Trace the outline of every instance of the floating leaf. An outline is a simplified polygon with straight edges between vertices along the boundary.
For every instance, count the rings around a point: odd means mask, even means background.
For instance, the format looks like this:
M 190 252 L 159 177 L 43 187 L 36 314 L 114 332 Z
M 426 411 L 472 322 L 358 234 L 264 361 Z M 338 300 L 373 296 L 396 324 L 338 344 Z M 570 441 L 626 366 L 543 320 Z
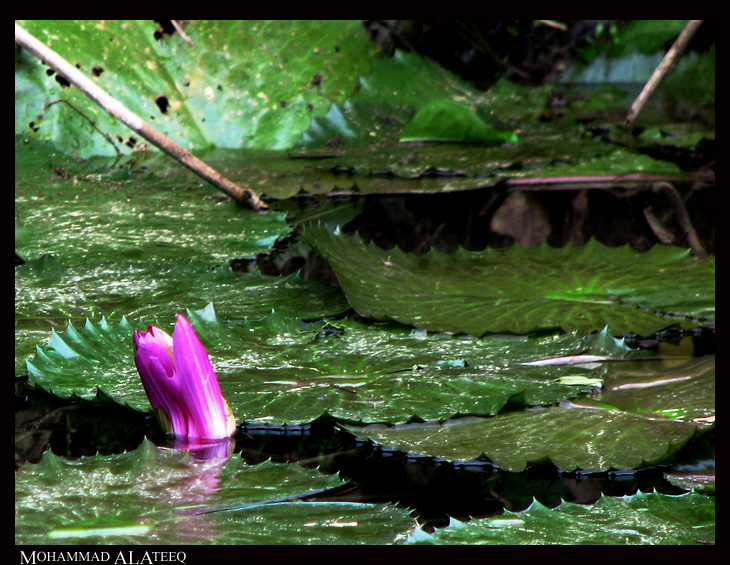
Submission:
M 715 355 L 707 355 L 699 358 L 685 359 L 679 358 L 675 361 L 669 359 L 659 364 L 633 362 L 616 364 L 606 376 L 601 396 L 601 401 L 615 408 L 651 419 L 681 421 L 704 427 L 713 425 L 715 417 Z
M 420 108 L 401 134 L 400 141 L 459 141 L 498 144 L 508 142 L 517 142 L 516 134 L 499 132 L 490 127 L 471 109 L 463 105 L 447 99 L 442 99 L 430 103 Z
M 70 322 L 64 332 L 59 333 L 53 330 L 48 345 L 42 348 L 38 347 L 35 358 L 26 362 L 30 382 L 62 397 L 76 396 L 87 399 L 95 398 L 99 388 L 118 402 L 123 402 L 138 410 L 148 411 L 149 404 L 136 371 L 133 359 L 134 353 L 132 338 L 134 329 L 124 317 L 121 322 L 109 324 L 104 318 L 99 322 L 88 321 L 79 331 Z
M 461 461 L 473 460 L 484 454 L 502 468 L 511 471 L 522 471 L 529 463 L 548 459 L 560 468 L 569 471 L 577 469 L 592 471 L 635 468 L 645 464 L 655 464 L 667 456 L 671 447 L 681 445 L 694 434 L 694 427 L 676 422 L 652 422 L 620 412 L 586 409 L 549 408 L 541 411 L 505 414 L 489 419 L 458 420 L 444 425 L 407 425 L 396 428 L 380 429 L 369 427 L 359 431 L 355 428 L 349 430 L 384 445 L 408 452 Z
M 535 501 L 525 512 L 506 511 L 501 515 L 479 519 L 473 519 L 466 523 L 452 519 L 450 526 L 430 534 L 418 531 L 409 535 L 408 542 L 418 544 L 491 544 L 501 544 L 620 545 L 715 544 L 715 498 L 692 493 L 679 496 L 670 496 L 657 493 L 638 493 L 632 496 L 618 497 L 603 496 L 596 504 L 588 506 L 566 502 L 552 510 Z
M 656 377 L 657 361 L 636 361 L 612 364 L 603 382 L 611 383 L 611 390 L 601 396 L 602 401 L 585 400 L 560 406 L 501 414 L 491 418 L 458 419 L 440 424 L 407 425 L 388 427 L 350 427 L 353 433 L 406 452 L 463 461 L 473 460 L 484 454 L 502 468 L 511 471 L 522 471 L 528 463 L 548 459 L 561 469 L 568 471 L 579 469 L 593 471 L 613 469 L 629 469 L 659 462 L 689 439 L 698 428 L 705 428 L 714 422 L 714 355 L 665 370 L 676 375 L 688 375 L 679 393 L 675 382 L 666 374 Z M 625 388 L 618 395 L 615 389 L 620 383 L 635 382 L 637 372 L 644 368 L 656 380 L 645 388 Z
M 275 241 L 290 232 L 285 213 L 272 211 L 262 215 L 244 212 L 234 204 L 189 184 L 171 187 L 166 180 L 150 179 L 102 187 L 97 183 L 93 168 L 78 171 L 78 177 L 48 183 L 33 176 L 17 183 L 15 197 L 16 224 L 20 233 L 15 246 L 29 261 L 15 269 L 16 320 L 55 319 L 59 325 L 67 319 L 101 318 L 116 312 L 134 318 L 162 318 L 189 307 L 202 307 L 209 302 L 215 302 L 223 313 L 235 318 L 264 316 L 274 309 L 308 319 L 341 313 L 349 308 L 339 289 L 321 282 L 304 283 L 296 274 L 285 278 L 263 276 L 257 271 L 244 276 L 235 275 L 227 265 L 234 259 L 249 258 L 269 250 Z M 35 143 L 31 149 L 44 151 L 48 148 Z M 24 170 L 32 169 L 31 164 L 25 163 Z
M 460 248 L 450 255 L 433 249 L 421 256 L 405 253 L 397 248 L 386 250 L 365 242 L 358 236 L 348 236 L 323 225 L 307 227 L 305 238 L 333 269 L 349 302 L 361 315 L 377 319 L 391 319 L 428 330 L 469 333 L 478 336 L 488 333 L 527 333 L 542 329 L 560 329 L 586 334 L 609 325 L 615 334 L 633 332 L 648 335 L 682 319 L 698 316 L 714 319 L 714 257 L 699 261 L 691 258 L 689 250 L 658 245 L 643 254 L 627 247 L 609 248 L 592 239 L 582 247 L 551 248 L 546 244 L 529 250 L 516 244 L 505 250 L 488 249 L 473 253 Z M 664 315 L 672 315 L 670 323 Z
M 602 379 L 604 368 L 562 367 L 524 367 L 520 362 L 534 355 L 552 356 L 579 351 L 584 345 L 573 335 L 536 338 L 496 336 L 479 340 L 468 336 L 423 335 L 393 324 L 366 325 L 348 320 L 306 323 L 274 312 L 262 318 L 220 322 L 211 305 L 200 311 L 187 310 L 188 317 L 205 346 L 215 368 L 223 394 L 238 420 L 285 424 L 309 422 L 327 411 L 335 417 L 372 422 L 404 422 L 413 417 L 439 421 L 458 414 L 496 414 L 508 404 L 515 406 L 550 404 L 592 390 Z M 150 409 L 134 365 L 132 336 L 133 328 L 143 329 L 149 322 L 170 331 L 172 315 L 168 320 L 130 323 L 125 320 L 116 324 L 88 321 L 80 330 L 69 324 L 65 332 L 52 332 L 49 344 L 39 349 L 27 366 L 31 383 L 64 397 L 94 398 L 98 389 L 142 412 Z
M 286 149 L 309 127 L 312 117 L 326 114 L 332 102 L 342 102 L 357 89 L 358 75 L 370 73 L 372 47 L 360 21 L 288 20 L 251 21 L 237 20 L 188 20 L 185 31 L 195 43 L 193 48 L 176 35 L 155 37 L 159 25 L 150 20 L 20 20 L 19 24 L 64 57 L 132 111 L 187 148 L 224 147 L 258 147 Z M 16 54 L 16 132 L 44 139 L 53 139 L 65 152 L 83 155 L 116 155 L 114 147 L 88 120 L 110 135 L 122 152 L 136 145 L 128 129 L 108 115 L 74 87 L 63 87 L 41 62 L 18 50 Z M 44 110 L 44 104 L 62 97 L 74 105 L 57 104 Z
M 75 461 L 62 459 L 47 451 L 39 465 L 25 465 L 15 476 L 15 542 L 21 544 L 148 544 L 339 543 L 391 543 L 414 524 L 407 512 L 389 505 L 322 503 L 290 503 L 266 504 L 276 500 L 343 484 L 339 477 L 305 469 L 299 465 L 264 463 L 249 467 L 238 457 L 203 461 L 193 459 L 188 453 L 163 450 L 146 441 L 133 452 L 118 455 L 86 457 Z M 207 510 L 245 506 L 237 511 L 205 513 Z

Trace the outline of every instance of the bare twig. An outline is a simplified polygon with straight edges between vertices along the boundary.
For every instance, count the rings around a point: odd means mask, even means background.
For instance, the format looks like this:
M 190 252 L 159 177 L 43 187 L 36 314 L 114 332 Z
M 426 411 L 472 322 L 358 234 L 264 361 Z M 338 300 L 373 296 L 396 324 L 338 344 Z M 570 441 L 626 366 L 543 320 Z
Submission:
M 698 179 L 691 177 L 640 174 L 614 175 L 582 175 L 505 179 L 504 184 L 512 190 L 529 191 L 546 191 L 583 189 L 604 188 L 614 187 L 618 184 L 625 185 L 633 185 L 652 184 L 656 182 L 687 182 Z
M 650 205 L 643 210 L 643 214 L 648 224 L 652 231 L 657 237 L 662 244 L 671 244 L 675 241 L 676 236 L 656 215 Z
M 112 97 L 67 61 L 16 24 L 15 29 L 15 42 L 54 69 L 83 92 L 107 112 L 154 145 L 230 196 L 237 202 L 256 211 L 262 211 L 268 208 L 252 190 L 242 188 L 216 171 L 147 123 L 129 110 L 120 102 Z
M 692 224 L 682 198 L 674 187 L 667 182 L 658 182 L 653 185 L 654 192 L 664 191 L 668 196 L 677 216 L 678 221 L 683 231 L 686 233 L 687 241 L 694 255 L 702 260 L 709 255 L 702 245 Z
M 183 40 L 191 46 L 195 45 L 194 41 L 182 30 L 180 23 L 176 20 L 170 20 L 173 26 Z
M 566 32 L 568 31 L 568 26 L 560 22 L 553 20 L 536 20 L 537 23 L 548 26 L 561 31 Z
M 61 98 L 43 105 L 44 112 L 52 105 L 63 102 L 87 120 L 113 147 L 118 155 L 122 155 L 120 151 L 109 134 L 105 132 L 85 113 L 75 105 L 66 99 Z
M 669 72 L 673 69 L 694 34 L 701 25 L 703 20 L 690 20 L 682 31 L 679 36 L 656 69 L 633 104 L 626 117 L 625 128 L 629 131 L 643 107 L 656 89 L 661 83 Z

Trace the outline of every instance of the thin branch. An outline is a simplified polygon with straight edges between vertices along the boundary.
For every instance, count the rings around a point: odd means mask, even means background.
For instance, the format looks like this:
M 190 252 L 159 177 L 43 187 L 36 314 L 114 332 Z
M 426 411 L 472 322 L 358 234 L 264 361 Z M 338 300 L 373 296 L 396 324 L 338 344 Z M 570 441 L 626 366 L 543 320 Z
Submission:
M 79 108 L 68 100 L 61 98 L 57 99 L 44 105 L 44 112 L 51 106 L 58 103 L 65 103 L 88 121 L 113 147 L 118 155 L 121 155 L 121 152 L 109 134 L 103 131 L 94 120 L 93 120 Z
M 645 184 L 652 184 L 656 182 L 689 182 L 700 179 L 692 177 L 653 175 L 639 174 L 615 175 L 580 175 L 505 179 L 504 184 L 512 190 L 531 191 L 571 190 L 578 188 L 607 188 L 614 187 L 618 184 L 636 185 Z
M 701 259 L 707 258 L 708 254 L 702 245 L 692 224 L 682 198 L 674 187 L 667 182 L 658 182 L 653 185 L 654 192 L 664 191 L 668 196 L 677 216 L 678 221 L 687 238 L 687 242 L 695 256 Z
M 568 32 L 568 26 L 560 22 L 553 20 L 536 20 L 537 23 L 551 27 L 559 30 L 563 32 Z
M 249 207 L 256 211 L 262 211 L 268 208 L 252 190 L 242 188 L 216 171 L 147 123 L 129 110 L 120 102 L 112 97 L 67 61 L 16 24 L 15 29 L 15 42 L 55 70 L 84 93 L 107 112 L 154 145 L 230 196 L 241 205 Z
M 194 41 L 184 32 L 180 24 L 177 20 L 170 20 L 173 26 L 183 40 L 191 46 L 195 45 Z
M 679 36 L 656 69 L 633 104 L 626 117 L 625 128 L 629 131 L 639 114 L 648 100 L 670 71 L 674 68 L 691 39 L 704 20 L 690 20 L 682 31 Z

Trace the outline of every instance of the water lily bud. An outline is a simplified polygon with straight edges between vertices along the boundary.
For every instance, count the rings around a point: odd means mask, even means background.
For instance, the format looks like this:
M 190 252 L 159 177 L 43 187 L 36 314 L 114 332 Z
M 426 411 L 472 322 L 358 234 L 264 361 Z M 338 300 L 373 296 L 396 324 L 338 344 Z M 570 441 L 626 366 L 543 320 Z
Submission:
M 181 315 L 177 315 L 177 320 L 172 337 L 161 329 L 153 326 L 142 332 L 135 330 L 134 339 L 136 352 L 135 363 L 151 405 L 163 430 L 179 438 L 216 440 L 230 437 L 235 431 L 235 419 L 221 394 L 217 378 L 204 348 L 187 319 Z

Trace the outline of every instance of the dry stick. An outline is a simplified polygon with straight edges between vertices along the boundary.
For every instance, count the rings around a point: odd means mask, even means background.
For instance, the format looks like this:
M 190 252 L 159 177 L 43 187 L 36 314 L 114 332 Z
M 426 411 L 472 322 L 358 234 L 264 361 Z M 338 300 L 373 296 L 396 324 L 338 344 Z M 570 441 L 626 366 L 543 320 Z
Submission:
M 183 40 L 191 46 L 195 45 L 194 41 L 183 31 L 179 22 L 175 20 L 170 20 L 173 26 Z
M 154 145 L 230 196 L 241 205 L 247 206 L 256 211 L 262 211 L 268 208 L 253 191 L 241 187 L 223 176 L 130 111 L 120 102 L 113 98 L 72 65 L 55 52 L 43 44 L 16 24 L 15 29 L 15 42 L 54 69 L 87 95 L 107 112 Z
M 578 175 L 549 177 L 515 178 L 506 179 L 504 183 L 510 190 L 527 191 L 547 191 L 602 188 L 614 188 L 617 184 L 630 185 L 652 184 L 656 182 L 688 182 L 696 180 L 711 180 L 705 178 L 659 175 L 640 174 L 614 175 Z
M 664 191 L 669 197 L 671 203 L 675 210 L 680 225 L 686 234 L 687 241 L 694 255 L 702 260 L 709 255 L 702 245 L 692 224 L 682 198 L 674 187 L 674 186 L 667 182 L 658 182 L 653 185 L 654 192 Z
M 675 66 L 692 37 L 704 20 L 690 20 L 682 31 L 679 36 L 656 69 L 633 104 L 626 117 L 625 128 L 630 130 L 639 113 L 650 97 L 666 76 Z
M 44 113 L 52 105 L 63 102 L 87 120 L 100 134 L 106 138 L 109 143 L 113 146 L 117 155 L 121 155 L 121 152 L 109 134 L 103 131 L 90 117 L 74 104 L 67 100 L 62 98 L 57 99 L 44 105 L 43 107 Z

